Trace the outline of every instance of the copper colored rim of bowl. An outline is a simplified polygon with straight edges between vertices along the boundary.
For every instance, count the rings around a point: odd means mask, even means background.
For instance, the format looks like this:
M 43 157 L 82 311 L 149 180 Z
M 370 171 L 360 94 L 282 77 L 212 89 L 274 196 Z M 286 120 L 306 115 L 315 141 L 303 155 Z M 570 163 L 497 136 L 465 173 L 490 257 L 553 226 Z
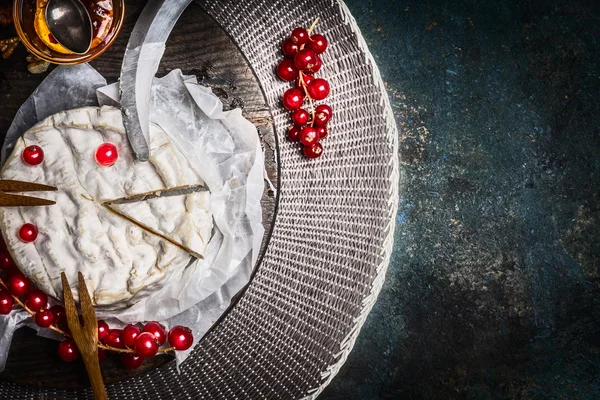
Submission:
M 21 26 L 21 16 L 20 16 L 23 0 L 14 0 L 13 5 L 13 20 L 17 34 L 20 40 L 30 52 L 41 59 L 54 64 L 63 65 L 72 65 L 84 63 L 94 60 L 101 55 L 113 44 L 120 32 L 123 24 L 125 13 L 125 1 L 119 0 L 120 10 L 120 17 L 113 22 L 114 24 L 115 22 L 114 31 L 106 44 L 100 49 L 95 52 L 77 56 L 69 55 L 69 59 L 55 58 L 41 51 L 32 44 Z

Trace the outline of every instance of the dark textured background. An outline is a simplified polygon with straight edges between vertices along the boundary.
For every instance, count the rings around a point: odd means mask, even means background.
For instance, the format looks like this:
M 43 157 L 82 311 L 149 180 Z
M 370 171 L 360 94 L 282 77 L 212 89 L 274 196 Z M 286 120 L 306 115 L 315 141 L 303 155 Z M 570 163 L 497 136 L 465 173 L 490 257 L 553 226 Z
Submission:
M 377 61 L 389 91 L 400 132 L 401 179 L 394 252 L 383 290 L 348 361 L 320 399 L 600 399 L 600 27 L 598 1 L 446 1 L 346 0 Z

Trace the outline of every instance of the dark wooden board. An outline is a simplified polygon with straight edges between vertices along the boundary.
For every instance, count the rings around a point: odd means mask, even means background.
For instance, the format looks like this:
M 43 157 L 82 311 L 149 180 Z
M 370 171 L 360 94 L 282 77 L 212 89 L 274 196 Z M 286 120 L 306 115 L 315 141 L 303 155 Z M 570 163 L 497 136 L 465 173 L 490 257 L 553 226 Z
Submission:
M 197 5 L 192 3 L 184 13 L 172 33 L 157 76 L 164 75 L 173 69 L 179 68 L 186 74 L 195 75 L 201 83 L 211 87 L 224 103 L 226 109 L 242 107 L 245 116 L 257 126 L 264 151 L 267 172 L 273 184 L 277 183 L 277 170 L 275 162 L 275 141 L 272 120 L 266 101 L 256 78 L 244 57 L 223 29 Z M 32 329 L 24 328 L 16 332 L 9 355 L 5 371 L 0 375 L 0 379 L 42 387 L 60 387 L 89 386 L 83 363 L 79 360 L 72 363 L 64 363 L 57 355 L 58 342 L 38 337 Z M 3 137 L 18 109 L 44 78 L 47 74 L 33 75 L 27 72 L 25 58 L 27 54 L 22 44 L 8 60 L 0 60 L 0 132 Z M 118 40 L 103 56 L 91 63 L 110 83 L 118 80 L 123 53 L 130 33 L 145 1 L 128 1 L 125 23 Z M 111 356 L 102 365 L 102 372 L 107 384 L 146 372 L 171 360 L 171 356 L 160 356 L 146 361 L 142 368 L 129 372 L 121 366 L 117 356 Z M 274 215 L 275 200 L 272 193 L 265 184 L 265 194 L 262 201 L 263 211 L 263 221 L 266 232 L 270 232 Z M 10 36 L 10 30 L 0 30 L 0 39 Z M 263 250 L 269 238 L 265 235 Z

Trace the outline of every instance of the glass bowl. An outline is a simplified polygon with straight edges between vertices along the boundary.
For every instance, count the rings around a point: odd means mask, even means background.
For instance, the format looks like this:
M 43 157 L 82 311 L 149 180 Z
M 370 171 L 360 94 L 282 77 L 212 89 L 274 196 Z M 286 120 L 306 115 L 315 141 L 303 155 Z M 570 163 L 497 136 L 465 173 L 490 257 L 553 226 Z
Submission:
M 125 0 L 112 0 L 113 16 L 112 24 L 108 31 L 108 33 L 101 43 L 94 47 L 84 54 L 65 54 L 52 50 L 40 39 L 35 30 L 34 25 L 34 18 L 36 6 L 36 0 L 14 0 L 13 13 L 14 24 L 18 35 L 20 39 L 30 52 L 42 59 L 55 64 L 70 65 L 84 63 L 93 60 L 99 56 L 110 47 L 115 40 L 122 27 L 125 11 Z

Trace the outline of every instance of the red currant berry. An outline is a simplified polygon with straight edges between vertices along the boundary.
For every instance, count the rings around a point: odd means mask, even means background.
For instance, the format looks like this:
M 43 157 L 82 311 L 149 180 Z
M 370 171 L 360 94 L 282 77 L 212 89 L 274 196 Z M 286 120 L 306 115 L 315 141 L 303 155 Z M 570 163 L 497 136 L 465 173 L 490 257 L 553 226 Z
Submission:
M 319 140 L 318 134 L 315 128 L 310 126 L 306 126 L 301 129 L 300 134 L 300 142 L 305 145 L 311 145 L 315 143 Z
M 290 37 L 283 42 L 282 46 L 282 50 L 284 54 L 285 57 L 293 59 L 295 55 L 298 51 L 299 50 L 299 46 L 295 43 L 293 41 Z
M 298 78 L 298 74 L 299 72 L 292 60 L 285 59 L 277 66 L 277 73 L 280 78 L 285 81 L 292 81 Z
M 122 335 L 122 339 L 126 347 L 130 348 L 134 347 L 136 343 L 136 339 L 139 335 L 141 333 L 141 329 L 135 325 L 129 324 L 123 328 Z
M 125 345 L 122 338 L 122 330 L 120 329 L 109 329 L 108 333 L 104 339 L 104 343 L 108 346 L 117 348 L 121 349 L 125 348 Z
M 304 83 L 304 85 L 307 85 L 314 80 L 314 77 L 311 75 L 303 73 L 299 73 L 302 75 L 302 80 Z M 299 76 L 296 82 L 297 87 L 301 89 L 303 88 L 302 82 L 301 81 Z
M 305 44 L 309 39 L 309 35 L 306 29 L 299 27 L 300 28 L 295 28 L 292 32 L 290 37 L 291 41 L 299 46 L 301 46 Z
M 0 314 L 4 315 L 9 314 L 12 310 L 14 306 L 14 300 L 12 296 L 6 291 L 4 290 L 0 290 Z
M 156 338 L 152 333 L 148 332 L 143 332 L 137 337 L 135 345 L 135 349 L 138 355 L 144 358 L 152 357 L 156 355 L 159 347 L 158 342 Z
M 300 141 L 299 140 L 300 130 L 301 129 L 296 126 L 290 126 L 288 129 L 288 139 L 294 142 Z
M 321 78 L 317 78 L 312 81 L 310 85 L 307 86 L 308 93 L 313 100 L 323 100 L 328 96 L 330 92 L 330 88 L 329 84 L 326 80 Z
M 307 69 L 307 72 L 311 73 L 309 74 L 314 74 L 321 70 L 322 66 L 322 62 L 320 58 L 317 55 L 316 57 L 316 61 L 314 65 L 310 68 Z
M 132 353 L 122 353 L 120 357 L 122 363 L 125 368 L 131 370 L 139 368 L 143 363 L 144 359 L 144 358 L 136 354 Z
M 41 310 L 36 313 L 34 318 L 37 325 L 44 328 L 47 328 L 53 324 L 54 322 L 55 317 L 53 313 L 48 309 L 45 309 Z
M 106 358 L 106 351 L 103 349 L 98 349 L 98 359 L 100 363 L 104 361 Z
M 292 119 L 293 123 L 299 126 L 303 126 L 303 125 L 307 124 L 308 121 L 310 116 L 308 112 L 301 108 L 300 109 L 294 110 L 292 113 Z
M 100 320 L 99 322 L 98 320 L 98 339 L 101 340 L 107 337 L 110 330 L 109 326 L 104 320 Z
M 48 297 L 45 293 L 38 289 L 32 289 L 26 296 L 25 304 L 31 311 L 36 312 L 42 309 L 42 308 L 46 308 L 48 301 Z
M 54 323 L 62 329 L 63 327 L 67 325 L 66 322 L 66 316 L 64 307 L 60 305 L 55 305 L 49 308 L 49 310 L 53 313 L 54 317 Z
M 79 354 L 79 351 L 73 339 L 67 338 L 62 341 L 59 345 L 58 349 L 58 353 L 61 359 L 67 362 L 71 362 L 78 358 Z
M 315 125 L 320 126 L 322 126 L 327 125 L 333 115 L 333 113 L 331 107 L 327 105 L 323 104 L 318 106 L 315 109 L 315 122 L 314 120 Z
M 314 67 L 317 62 L 317 55 L 311 50 L 303 49 L 298 51 L 294 58 L 294 63 L 297 68 L 302 71 L 310 70 Z
M 325 126 L 320 126 L 316 128 L 319 138 L 319 140 L 327 138 L 328 134 L 328 128 Z
M 162 346 L 166 342 L 167 338 L 167 333 L 163 325 L 155 321 L 146 324 L 143 329 L 143 332 L 148 332 L 154 335 L 158 342 L 159 346 Z
M 33 224 L 29 223 L 26 223 L 19 229 L 18 234 L 19 239 L 23 242 L 28 243 L 32 242 L 36 240 L 38 235 L 38 231 L 37 227 Z
M 316 158 L 320 157 L 323 151 L 323 148 L 321 144 L 317 142 L 317 143 L 314 144 L 309 146 L 304 146 L 303 151 L 306 157 L 311 158 Z
M 15 272 L 9 276 L 7 281 L 7 285 L 9 292 L 13 295 L 18 297 L 25 295 L 29 291 L 30 287 L 30 280 L 26 276 L 19 272 Z
M 3 250 L 4 251 L 0 251 L 0 269 L 7 271 L 9 271 L 13 270 L 16 266 L 7 251 Z
M 317 54 L 321 54 L 326 51 L 328 45 L 328 41 L 323 35 L 319 34 L 315 34 L 313 35 L 312 35 L 307 43 L 306 47 L 310 49 L 316 53 Z
M 110 143 L 102 143 L 97 149 L 95 155 L 95 159 L 97 163 L 101 166 L 111 166 L 117 161 L 118 157 L 118 152 L 117 148 L 114 144 Z
M 38 165 L 43 162 L 44 158 L 44 153 L 41 147 L 34 145 L 30 145 L 23 150 L 22 155 L 22 160 L 27 164 L 33 166 Z
M 175 326 L 169 331 L 168 335 L 168 339 L 169 345 L 177 350 L 186 350 L 190 348 L 193 343 L 193 336 L 192 332 L 189 328 L 182 326 Z
M 305 96 L 303 92 L 296 88 L 290 88 L 284 93 L 283 98 L 283 104 L 285 108 L 291 111 L 300 108 L 304 101 Z

